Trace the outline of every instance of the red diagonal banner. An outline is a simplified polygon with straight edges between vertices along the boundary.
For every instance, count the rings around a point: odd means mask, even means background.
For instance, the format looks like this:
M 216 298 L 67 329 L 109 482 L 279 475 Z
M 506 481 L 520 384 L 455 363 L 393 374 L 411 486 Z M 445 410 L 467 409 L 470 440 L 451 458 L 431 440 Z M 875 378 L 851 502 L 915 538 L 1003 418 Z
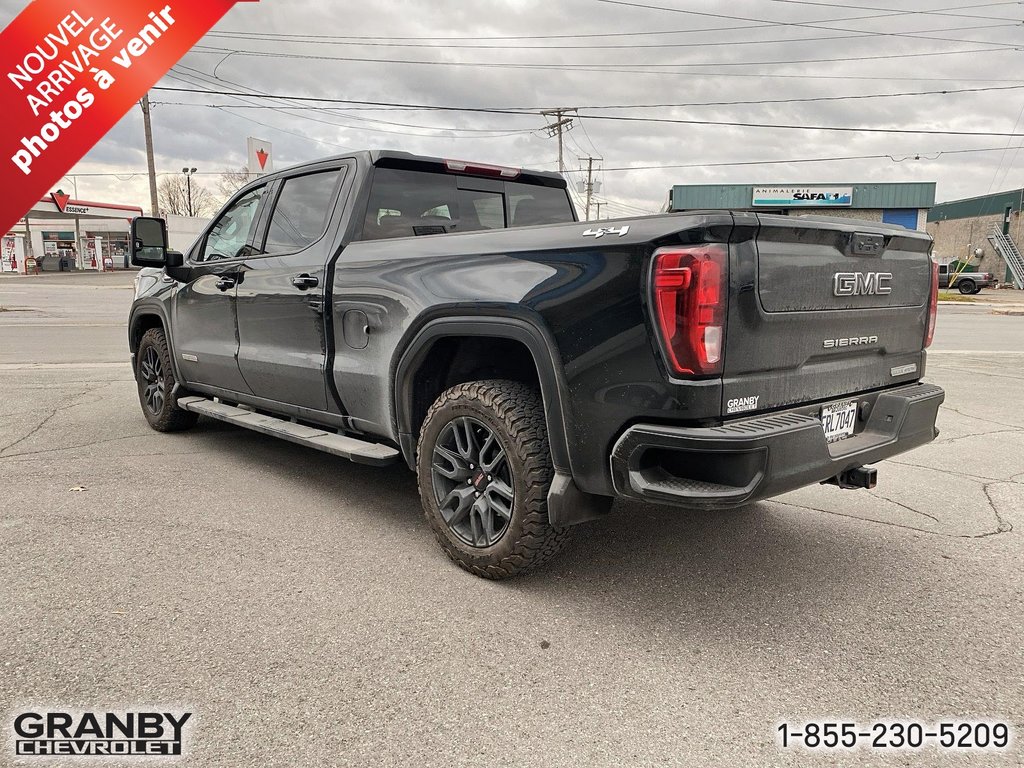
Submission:
M 0 125 L 0 184 L 5 192 L 0 197 L 0 235 L 9 229 L 73 167 L 210 28 L 235 4 L 233 0 L 66 0 L 34 0 L 0 35 L 0 102 L 5 110 Z

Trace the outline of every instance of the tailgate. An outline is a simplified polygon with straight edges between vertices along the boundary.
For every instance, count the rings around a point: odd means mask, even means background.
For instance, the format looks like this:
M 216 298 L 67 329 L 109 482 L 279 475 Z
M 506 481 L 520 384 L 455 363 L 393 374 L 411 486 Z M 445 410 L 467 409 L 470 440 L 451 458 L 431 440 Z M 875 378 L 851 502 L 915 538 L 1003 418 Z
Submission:
M 821 401 L 919 379 L 923 372 L 923 347 L 930 293 L 930 238 L 927 234 L 873 222 L 832 218 L 737 214 L 731 253 L 731 295 L 726 334 L 722 415 L 762 411 L 801 403 Z

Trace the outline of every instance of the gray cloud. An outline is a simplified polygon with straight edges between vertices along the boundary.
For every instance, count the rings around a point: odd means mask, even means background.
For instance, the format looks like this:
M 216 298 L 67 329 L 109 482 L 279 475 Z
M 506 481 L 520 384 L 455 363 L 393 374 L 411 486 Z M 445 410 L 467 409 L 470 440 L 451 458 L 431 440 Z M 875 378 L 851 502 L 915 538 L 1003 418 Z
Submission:
M 796 26 L 757 27 L 753 23 L 612 5 L 591 0 L 381 1 L 372 4 L 263 1 L 236 5 L 214 31 L 259 34 L 408 37 L 423 47 L 332 45 L 206 36 L 201 47 L 356 58 L 519 64 L 609 65 L 654 72 L 666 65 L 702 64 L 673 73 L 597 72 L 252 57 L 211 52 L 195 50 L 182 61 L 184 79 L 207 87 L 362 100 L 482 107 L 582 106 L 801 98 L 1021 84 L 1019 51 L 956 54 L 952 51 L 1020 43 L 1020 5 L 988 4 L 949 13 L 1002 18 L 1018 26 L 968 29 L 997 20 L 922 14 L 931 4 L 909 0 L 899 8 L 912 14 L 853 20 L 885 13 L 760 0 L 650 2 L 701 12 L 801 24 L 845 17 L 822 25 L 891 35 L 821 41 L 806 38 L 851 34 Z M 1024 160 L 1014 151 L 893 162 L 887 159 L 796 165 L 710 167 L 723 162 L 873 154 L 932 157 L 941 150 L 1006 146 L 1006 138 L 868 134 L 581 120 L 566 138 L 570 168 L 578 168 L 577 155 L 598 154 L 606 167 L 708 163 L 709 167 L 603 173 L 602 197 L 614 204 L 604 210 L 626 212 L 613 203 L 654 210 L 661 206 L 672 183 L 937 180 L 940 200 L 1021 186 Z M 158 171 L 173 172 L 188 164 L 208 173 L 244 163 L 245 136 L 254 135 L 274 142 L 277 167 L 356 148 L 385 147 L 506 164 L 554 166 L 555 141 L 542 135 L 542 117 L 406 111 L 250 109 L 235 98 L 153 91 L 154 101 L 240 106 L 225 109 L 159 104 L 153 109 Z M 903 127 L 992 132 L 1011 132 L 1024 106 L 1024 89 L 902 98 L 610 111 L 595 114 L 823 125 Z M 80 177 L 79 195 L 131 202 L 148 200 L 144 172 L 141 119 L 137 109 L 118 124 L 75 170 L 82 173 L 119 172 L 123 177 Z M 438 38 L 455 36 L 604 34 L 658 30 L 659 35 L 508 41 L 500 48 L 457 48 Z M 933 52 L 940 56 L 845 61 L 839 59 Z M 603 44 L 635 47 L 569 50 L 561 46 Z M 512 135 L 484 137 L 466 129 L 485 129 Z M 806 64 L 748 64 L 807 59 L 823 59 Z M 371 120 L 444 128 L 437 130 L 389 125 Z M 932 36 L 933 40 L 893 36 L 900 31 Z M 196 87 L 167 76 L 162 86 Z M 668 48 L 639 47 L 660 43 L 703 45 Z M 481 40 L 463 42 L 490 47 L 503 43 Z

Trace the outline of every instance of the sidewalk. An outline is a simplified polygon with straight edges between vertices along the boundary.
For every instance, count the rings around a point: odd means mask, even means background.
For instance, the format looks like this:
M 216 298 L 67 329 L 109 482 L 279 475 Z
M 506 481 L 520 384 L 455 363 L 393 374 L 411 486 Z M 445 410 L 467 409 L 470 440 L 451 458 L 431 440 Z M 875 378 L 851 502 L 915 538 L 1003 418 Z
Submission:
M 26 275 L 8 272 L 0 273 L 0 285 L 20 285 L 33 284 L 64 285 L 93 285 L 99 283 L 120 283 L 131 284 L 139 270 L 133 269 L 126 270 L 121 269 L 111 271 L 99 272 L 91 270 L 85 271 L 59 272 L 47 272 Z

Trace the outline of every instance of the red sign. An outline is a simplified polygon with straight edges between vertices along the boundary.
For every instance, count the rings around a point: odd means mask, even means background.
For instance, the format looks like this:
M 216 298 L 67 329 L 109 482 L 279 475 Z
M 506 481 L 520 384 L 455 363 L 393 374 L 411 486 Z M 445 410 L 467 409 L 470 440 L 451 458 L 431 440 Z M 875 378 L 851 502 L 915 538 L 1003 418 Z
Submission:
M 269 155 L 262 147 L 256 153 L 259 164 L 261 169 L 265 169 L 267 158 L 268 160 Z
M 70 195 L 64 194 L 60 189 L 56 192 L 51 193 L 51 199 L 57 207 L 59 211 L 63 213 L 70 199 Z
M 160 0 L 151 4 L 137 0 L 34 0 L 0 35 L 0 101 L 4 106 L 4 118 L 0 123 L 0 214 L 0 231 L 6 231 L 115 125 L 138 101 L 234 4 L 237 0 Z

